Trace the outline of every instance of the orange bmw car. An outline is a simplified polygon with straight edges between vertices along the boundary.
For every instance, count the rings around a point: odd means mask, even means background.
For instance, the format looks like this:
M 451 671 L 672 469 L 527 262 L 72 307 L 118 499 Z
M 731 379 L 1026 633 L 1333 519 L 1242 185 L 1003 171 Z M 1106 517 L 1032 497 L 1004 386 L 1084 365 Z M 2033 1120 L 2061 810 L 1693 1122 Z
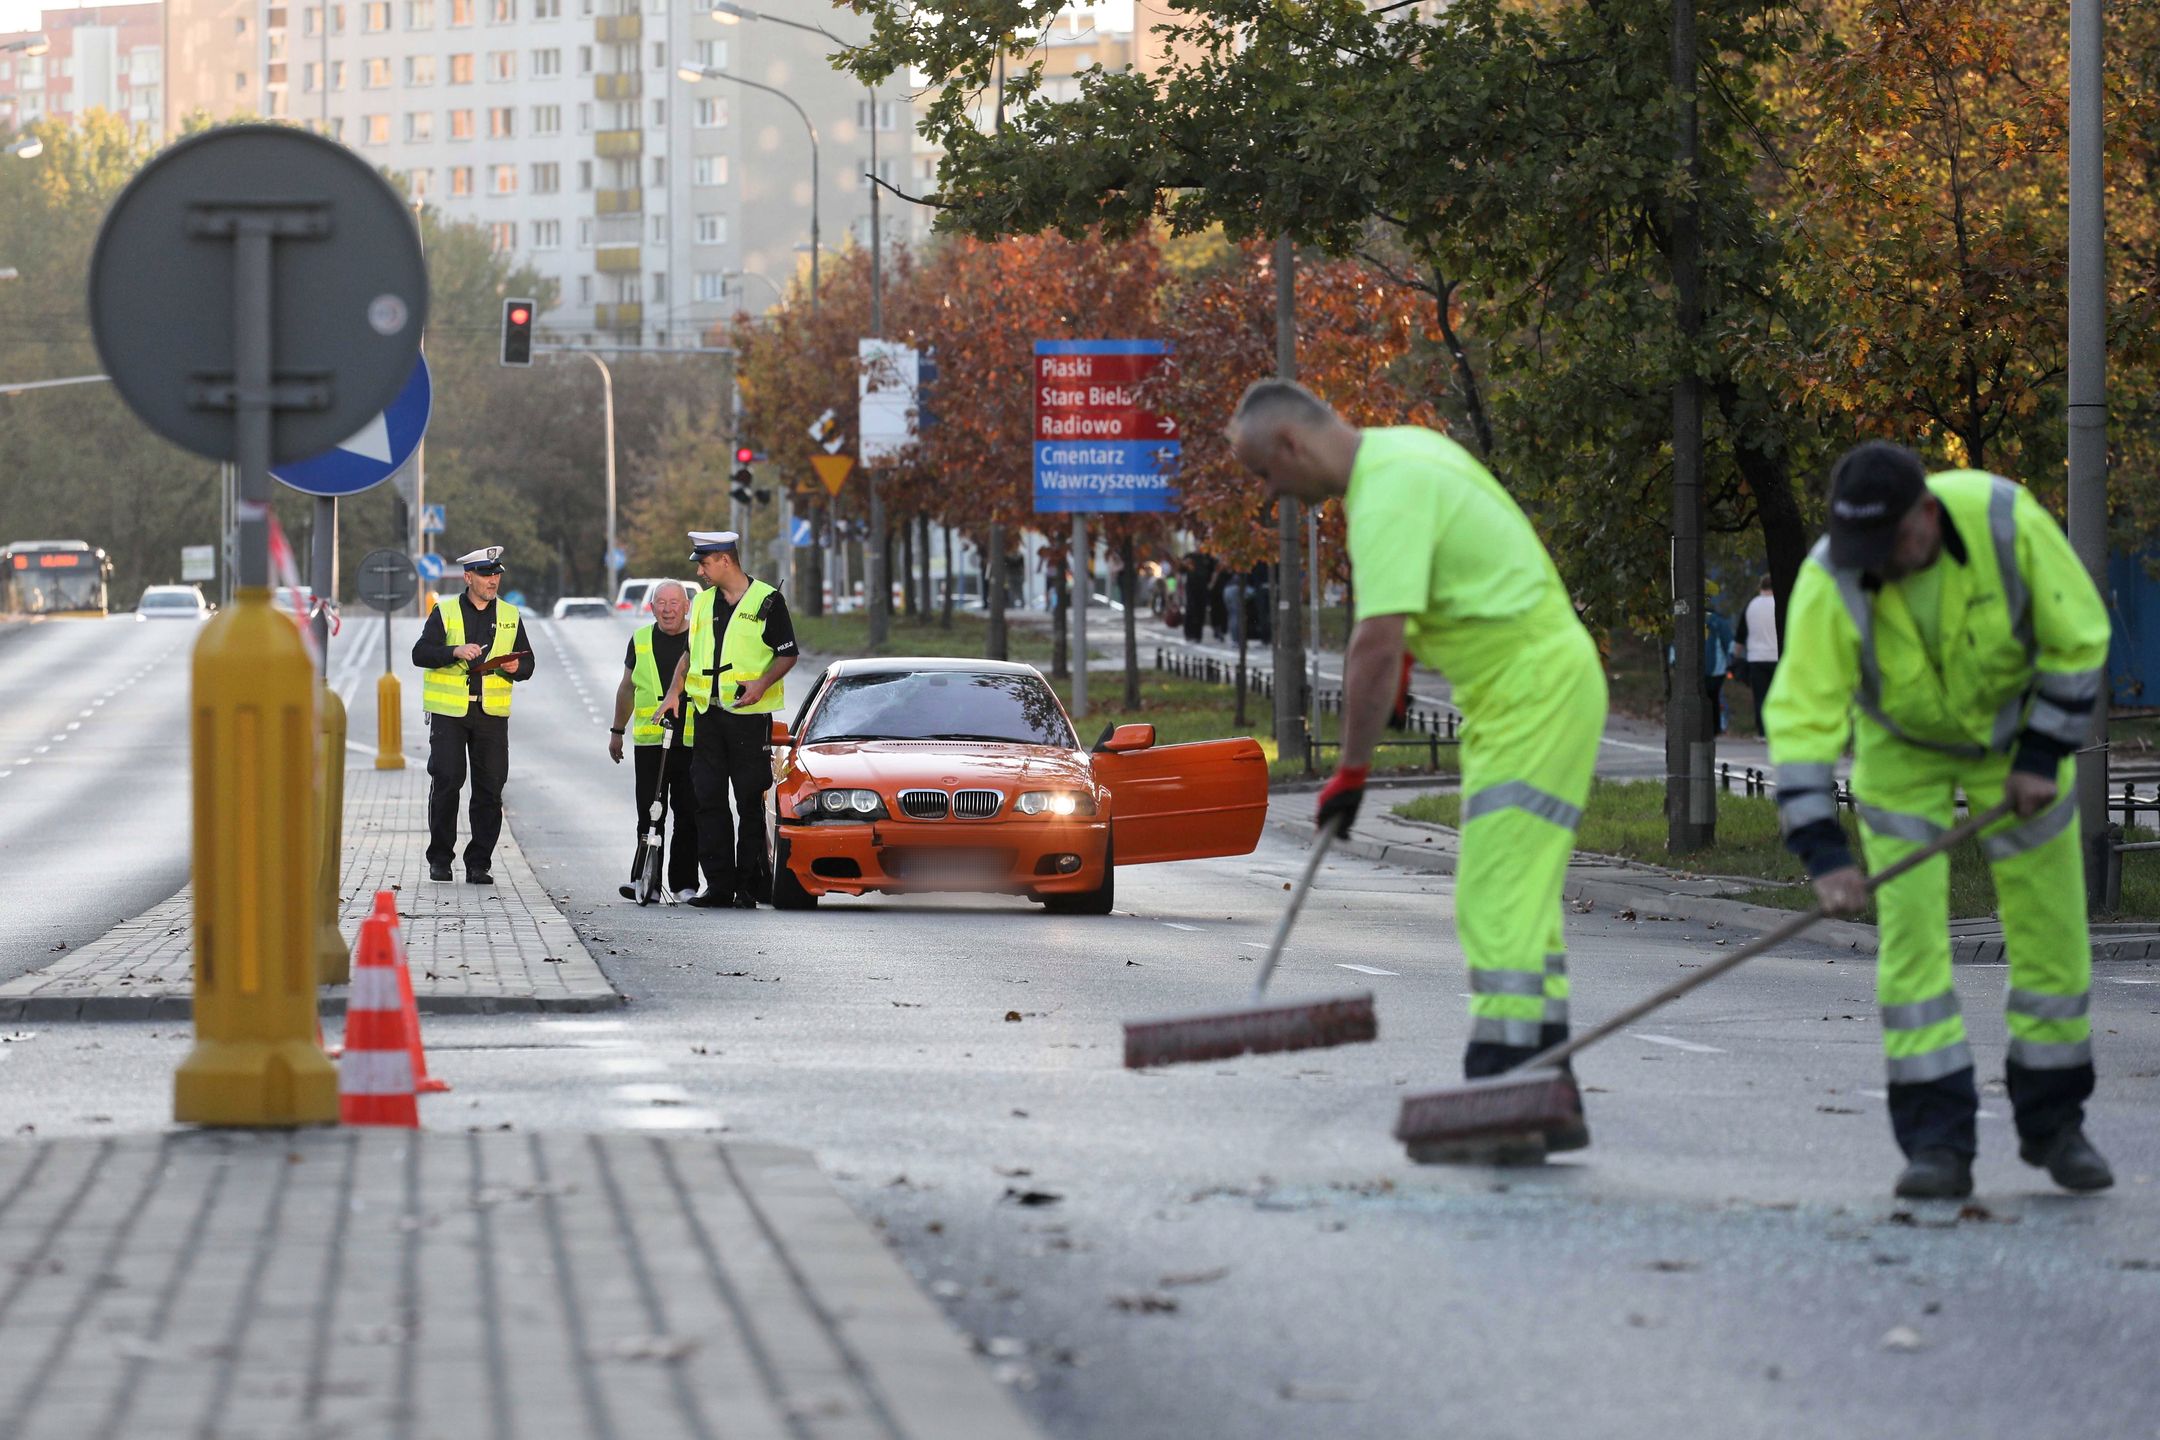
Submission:
M 809 909 L 824 894 L 988 890 L 1030 896 L 1056 912 L 1105 915 L 1112 909 L 1116 866 L 1250 853 L 1265 822 L 1269 778 L 1263 752 L 1251 737 L 1156 747 L 1152 725 L 1120 725 L 1089 750 L 1043 675 L 1026 664 L 933 658 L 838 661 L 818 678 L 792 732 L 775 722 L 775 786 L 768 792 L 776 908 Z

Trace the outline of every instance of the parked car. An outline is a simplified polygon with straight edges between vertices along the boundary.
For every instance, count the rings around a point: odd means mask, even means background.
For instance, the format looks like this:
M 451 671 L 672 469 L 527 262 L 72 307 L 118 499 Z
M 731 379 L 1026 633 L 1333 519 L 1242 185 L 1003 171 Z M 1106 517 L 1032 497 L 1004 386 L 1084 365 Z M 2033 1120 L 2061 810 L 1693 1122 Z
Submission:
M 1092 749 L 1084 748 L 1055 693 L 1037 670 L 1025 664 L 938 658 L 893 658 L 838 661 L 815 682 L 795 732 L 773 721 L 776 784 L 767 792 L 775 907 L 807 910 L 824 893 L 995 891 L 1029 896 L 1055 912 L 1106 915 L 1113 907 L 1115 866 L 1251 853 L 1260 838 L 1268 802 L 1268 762 L 1250 737 L 1156 747 L 1152 725 L 1120 725 Z
M 614 608 L 617 613 L 638 616 L 651 615 L 650 595 L 653 587 L 670 577 L 641 577 L 625 579 L 620 582 Z M 702 583 L 696 580 L 677 580 L 683 585 L 691 599 L 695 599 L 702 589 Z
M 146 588 L 141 596 L 135 613 L 138 620 L 169 619 L 201 621 L 208 618 L 212 609 L 199 587 L 192 585 L 155 585 Z
M 572 596 L 558 599 L 552 608 L 550 619 L 608 619 L 614 612 L 605 598 L 592 596 Z

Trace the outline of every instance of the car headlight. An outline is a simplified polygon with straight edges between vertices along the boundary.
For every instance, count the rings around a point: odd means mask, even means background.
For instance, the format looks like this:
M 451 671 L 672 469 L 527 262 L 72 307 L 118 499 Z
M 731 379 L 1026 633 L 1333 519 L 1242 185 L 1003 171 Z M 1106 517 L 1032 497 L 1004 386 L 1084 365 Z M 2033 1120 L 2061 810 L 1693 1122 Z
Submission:
M 1085 792 L 1063 791 L 1033 791 L 1021 793 L 1017 798 L 1016 807 L 1020 813 L 1032 816 L 1046 814 L 1055 816 L 1092 815 L 1096 813 L 1096 804 L 1092 795 Z
M 881 799 L 876 791 L 868 789 L 835 788 L 821 791 L 799 803 L 798 814 L 805 819 L 816 815 L 831 819 L 866 819 L 883 818 L 885 814 Z

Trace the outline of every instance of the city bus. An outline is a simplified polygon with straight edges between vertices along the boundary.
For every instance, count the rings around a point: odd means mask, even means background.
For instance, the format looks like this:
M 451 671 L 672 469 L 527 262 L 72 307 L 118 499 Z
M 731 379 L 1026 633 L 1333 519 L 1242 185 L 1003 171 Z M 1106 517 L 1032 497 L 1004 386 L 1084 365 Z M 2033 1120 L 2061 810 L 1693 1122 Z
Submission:
M 14 542 L 0 549 L 0 616 L 19 617 L 75 616 L 105 616 L 108 609 L 108 586 L 112 565 L 104 551 L 80 540 Z

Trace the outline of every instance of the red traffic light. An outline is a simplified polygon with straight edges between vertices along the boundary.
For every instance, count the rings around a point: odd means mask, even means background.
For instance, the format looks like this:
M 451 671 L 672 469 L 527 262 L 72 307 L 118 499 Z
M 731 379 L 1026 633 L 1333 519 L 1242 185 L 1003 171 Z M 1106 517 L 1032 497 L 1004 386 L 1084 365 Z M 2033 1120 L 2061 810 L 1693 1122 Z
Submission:
M 749 465 L 755 460 L 755 452 L 753 448 L 748 446 L 738 446 L 735 452 L 735 458 L 738 465 Z
M 509 312 L 509 320 L 514 325 L 525 325 L 530 319 L 530 311 L 522 306 L 512 308 Z

